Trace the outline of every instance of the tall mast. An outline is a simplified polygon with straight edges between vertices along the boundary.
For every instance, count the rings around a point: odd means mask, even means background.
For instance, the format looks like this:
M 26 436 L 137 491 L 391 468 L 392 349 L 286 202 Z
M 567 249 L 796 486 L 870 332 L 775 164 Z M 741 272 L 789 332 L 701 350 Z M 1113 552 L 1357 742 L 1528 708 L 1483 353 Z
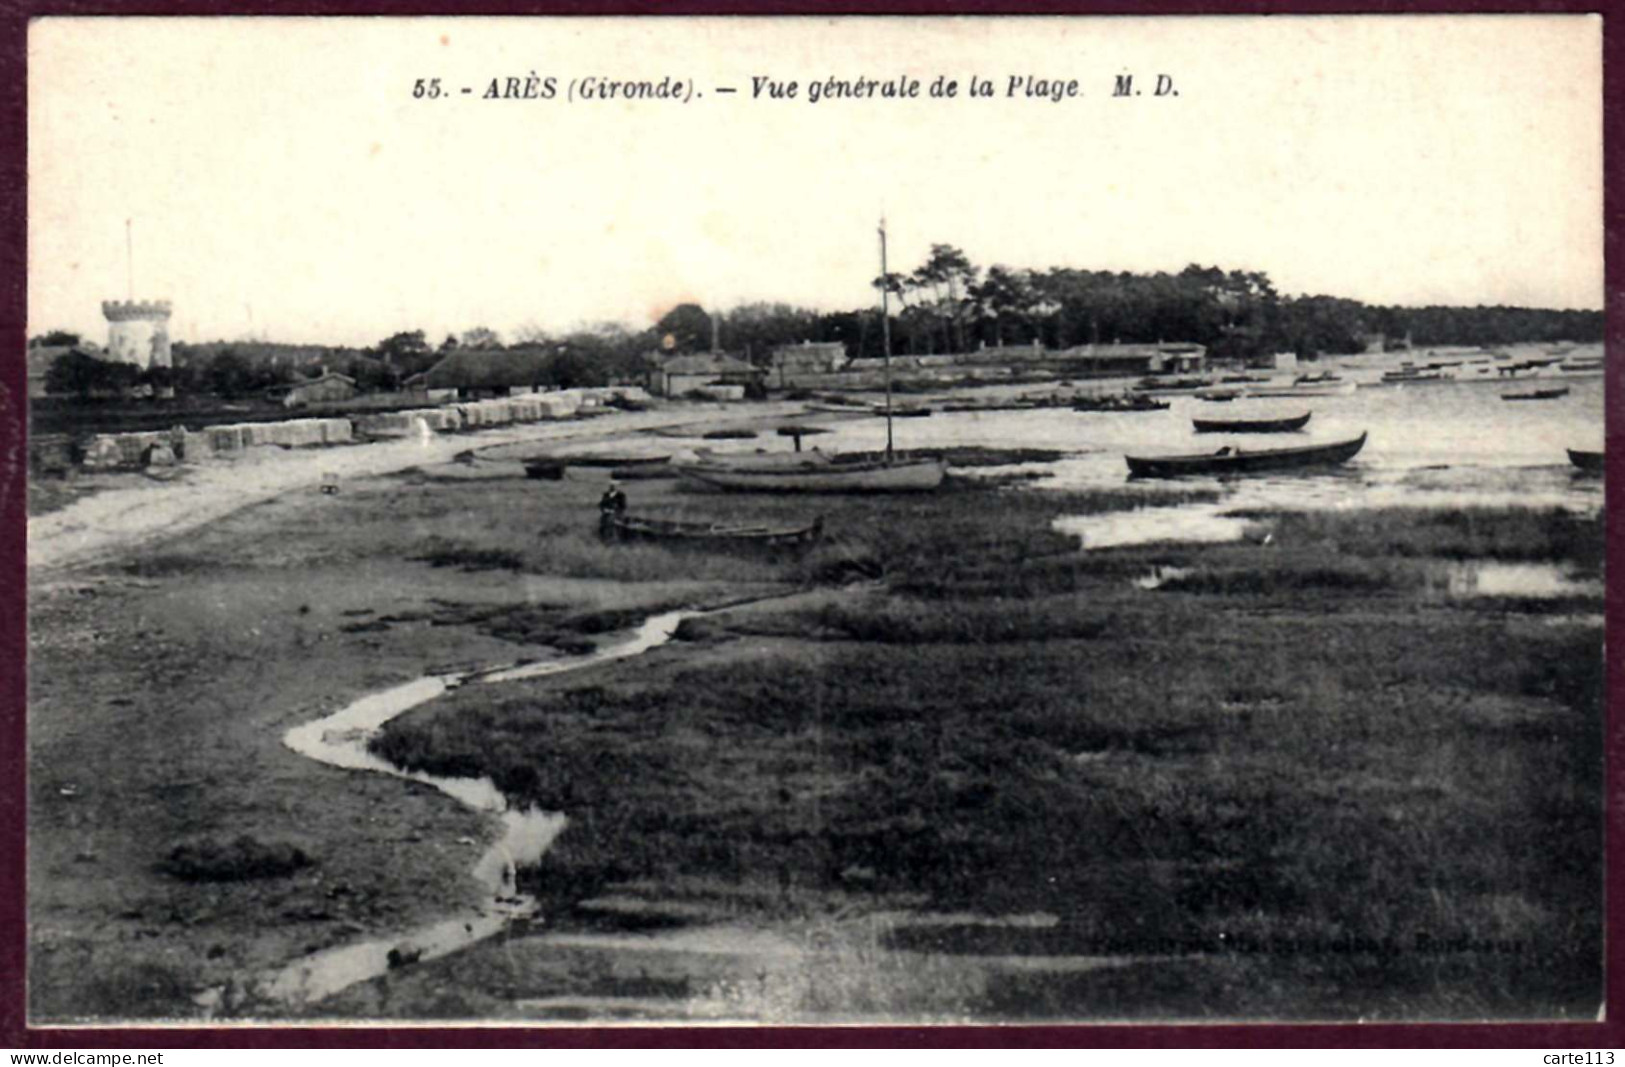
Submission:
M 880 221 L 879 232 L 882 274 L 881 273 L 883 360 L 885 383 L 886 447 L 886 461 L 889 465 L 893 459 L 892 390 L 892 383 L 889 359 L 890 353 L 889 326 L 889 281 L 887 269 L 887 255 L 885 221 L 883 215 Z
M 126 223 L 127 251 L 127 300 L 134 301 L 133 283 L 133 248 L 132 225 L 131 219 L 127 218 Z

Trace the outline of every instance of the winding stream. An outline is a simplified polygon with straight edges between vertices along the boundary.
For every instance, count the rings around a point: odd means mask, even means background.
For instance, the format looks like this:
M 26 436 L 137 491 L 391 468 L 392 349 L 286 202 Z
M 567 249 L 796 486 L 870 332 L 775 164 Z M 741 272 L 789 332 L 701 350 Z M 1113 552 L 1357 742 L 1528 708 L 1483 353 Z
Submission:
M 364 696 L 333 714 L 287 731 L 282 741 L 295 752 L 335 767 L 378 772 L 430 785 L 473 808 L 500 816 L 505 832 L 479 859 L 471 872 L 489 895 L 476 917 L 446 919 L 394 936 L 340 946 L 306 956 L 284 967 L 258 976 L 247 984 L 250 998 L 290 1005 L 311 1005 L 352 985 L 374 978 L 401 964 L 438 958 L 501 932 L 513 920 L 535 914 L 537 902 L 516 892 L 516 867 L 536 861 L 567 824 L 563 813 L 513 808 L 490 779 L 443 777 L 402 769 L 370 752 L 369 739 L 391 719 L 465 685 L 500 683 L 560 674 L 638 655 L 670 641 L 682 620 L 704 612 L 680 609 L 649 617 L 626 639 L 584 657 L 427 676 Z M 211 989 L 197 1000 L 208 1011 L 225 1003 L 227 990 Z

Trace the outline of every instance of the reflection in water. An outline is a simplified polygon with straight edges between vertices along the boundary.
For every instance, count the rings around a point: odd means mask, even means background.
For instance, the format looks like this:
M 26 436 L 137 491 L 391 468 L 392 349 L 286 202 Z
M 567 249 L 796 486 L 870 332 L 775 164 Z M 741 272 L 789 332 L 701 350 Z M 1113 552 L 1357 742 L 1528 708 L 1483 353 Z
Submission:
M 1226 515 L 1229 505 L 1190 505 L 1182 507 L 1145 508 L 1128 511 L 1058 518 L 1053 527 L 1060 532 L 1078 536 L 1085 550 L 1163 542 L 1194 543 L 1217 543 L 1241 540 L 1252 524 L 1247 520 Z
M 536 861 L 566 825 L 565 815 L 531 809 L 513 809 L 489 778 L 448 778 L 401 770 L 368 750 L 367 741 L 389 720 L 465 684 L 489 684 L 562 673 L 637 655 L 670 640 L 680 622 L 695 612 L 672 611 L 647 619 L 629 639 L 578 659 L 548 661 L 488 671 L 431 675 L 363 697 L 332 715 L 289 730 L 283 741 L 292 750 L 335 767 L 382 772 L 433 786 L 475 809 L 500 814 L 504 833 L 477 861 L 472 874 L 488 892 L 488 901 L 473 918 L 444 920 L 395 937 L 352 944 L 316 953 L 251 983 L 251 996 L 281 1003 L 310 1004 L 404 963 L 434 959 L 498 933 L 514 918 L 534 914 L 535 902 L 516 893 L 516 867 Z M 223 1006 L 227 991 L 215 989 L 198 998 L 199 1006 L 212 1010 Z
M 1600 581 L 1569 576 L 1555 565 L 1535 563 L 1466 562 L 1449 565 L 1445 577 L 1446 589 L 1449 595 L 1462 598 L 1481 597 L 1517 597 L 1550 598 L 1569 596 L 1603 596 L 1603 587 Z

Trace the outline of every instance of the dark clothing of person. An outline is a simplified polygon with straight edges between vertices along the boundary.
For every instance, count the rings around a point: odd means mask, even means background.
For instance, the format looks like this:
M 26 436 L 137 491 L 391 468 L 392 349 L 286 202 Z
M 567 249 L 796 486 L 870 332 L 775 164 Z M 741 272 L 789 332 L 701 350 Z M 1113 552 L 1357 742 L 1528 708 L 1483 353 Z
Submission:
M 606 540 L 614 536 L 616 519 L 625 514 L 627 507 L 627 497 L 618 487 L 611 486 L 604 494 L 599 501 L 600 517 L 600 534 Z

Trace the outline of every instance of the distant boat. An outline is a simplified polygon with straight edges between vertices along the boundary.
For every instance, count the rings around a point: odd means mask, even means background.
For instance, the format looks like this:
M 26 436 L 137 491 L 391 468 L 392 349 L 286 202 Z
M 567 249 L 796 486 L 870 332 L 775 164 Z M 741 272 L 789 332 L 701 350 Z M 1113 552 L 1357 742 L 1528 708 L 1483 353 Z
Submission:
M 611 518 L 609 529 L 613 539 L 621 541 L 651 541 L 700 547 L 796 547 L 809 545 L 821 539 L 823 527 L 821 518 L 809 524 L 790 526 L 775 526 L 681 521 L 641 518 L 622 515 Z
M 537 460 L 524 463 L 527 478 L 533 479 L 558 481 L 563 478 L 567 466 L 566 462 L 554 460 Z
M 1208 419 L 1192 418 L 1196 433 L 1282 433 L 1300 430 L 1309 423 L 1312 413 L 1306 412 L 1299 416 L 1276 418 L 1244 419 Z
M 1568 395 L 1569 387 L 1558 387 L 1556 388 L 1539 389 L 1524 393 L 1503 394 L 1501 398 L 1505 401 L 1527 401 L 1556 399 Z
M 1198 377 L 1184 377 L 1168 378 L 1146 377 L 1137 382 L 1133 388 L 1136 393 L 1175 393 L 1190 392 L 1206 387 L 1212 383 L 1206 379 Z
M 1445 374 L 1442 369 L 1422 370 L 1406 364 L 1398 370 L 1383 373 L 1380 380 L 1385 384 L 1412 384 L 1441 383 L 1456 380 L 1451 376 Z
M 1256 451 L 1247 451 L 1228 447 L 1209 453 L 1154 457 L 1125 456 L 1132 477 L 1164 478 L 1200 475 L 1271 472 L 1340 464 L 1349 460 L 1363 448 L 1368 434 L 1362 433 L 1358 438 L 1329 444 Z
M 678 474 L 694 482 L 727 491 L 767 492 L 892 492 L 927 491 L 938 488 L 946 476 L 947 464 L 939 458 L 921 461 L 845 463 L 811 465 L 801 468 L 743 466 L 710 462 L 677 465 Z
M 1603 358 L 1593 358 L 1577 357 L 1565 360 L 1558 365 L 1558 370 L 1566 376 L 1575 376 L 1591 374 L 1600 374 L 1605 370 Z
M 889 413 L 885 407 L 877 406 L 872 413 L 879 416 L 888 416 L 898 418 L 909 418 L 928 417 L 933 413 L 930 407 L 915 405 L 899 405 L 893 407 Z
M 1571 449 L 1567 450 L 1571 463 L 1580 470 L 1590 473 L 1603 473 L 1605 469 L 1605 452 Z
M 635 477 L 644 472 L 652 472 L 668 462 L 670 455 L 647 456 L 595 454 L 586 454 L 575 456 L 546 456 L 524 461 L 527 478 L 536 479 L 561 480 L 567 467 L 611 468 L 614 477 Z
M 1169 410 L 1170 402 L 1156 400 L 1144 394 L 1136 394 L 1131 396 L 1079 397 L 1074 399 L 1071 406 L 1074 411 L 1085 412 L 1139 412 Z
M 1243 395 L 1243 390 L 1236 388 L 1205 388 L 1199 390 L 1194 394 L 1201 400 L 1211 402 L 1226 402 L 1234 400 Z
M 1246 395 L 1253 398 L 1302 397 L 1324 397 L 1350 395 L 1356 392 L 1356 384 L 1349 380 L 1341 379 L 1334 381 L 1300 385 L 1265 386 L 1249 389 Z

